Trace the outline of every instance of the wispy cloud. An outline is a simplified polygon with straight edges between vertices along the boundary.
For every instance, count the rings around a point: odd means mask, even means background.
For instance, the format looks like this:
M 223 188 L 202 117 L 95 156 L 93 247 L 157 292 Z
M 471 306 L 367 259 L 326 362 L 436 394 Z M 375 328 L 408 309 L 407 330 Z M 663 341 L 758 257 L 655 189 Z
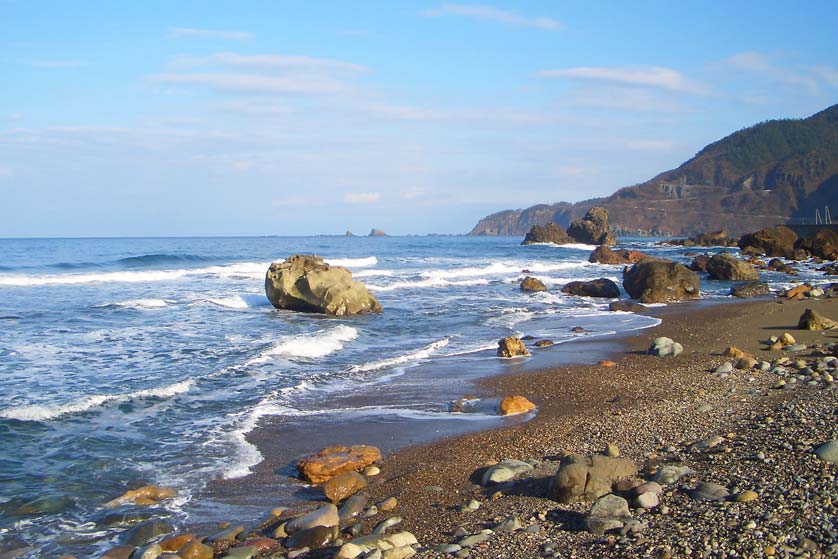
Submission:
M 242 41 L 252 38 L 252 33 L 240 31 L 222 30 L 214 30 L 194 28 L 185 28 L 179 27 L 169 29 L 169 36 L 173 38 L 187 38 L 191 37 L 202 38 L 209 38 Z
M 672 94 L 654 89 L 621 86 L 616 85 L 611 87 L 599 88 L 593 86 L 580 88 L 568 97 L 567 102 L 572 107 L 597 110 L 608 110 L 644 113 L 678 113 L 691 112 L 690 108 L 671 98 Z
M 381 194 L 377 192 L 359 192 L 355 193 L 347 193 L 344 197 L 344 202 L 351 204 L 368 204 L 378 202 L 381 198 Z
M 831 87 L 838 87 L 838 68 L 825 65 L 818 65 L 814 66 L 811 66 L 807 69 Z
M 37 60 L 28 62 L 31 66 L 39 68 L 76 68 L 85 66 L 89 63 L 85 61 L 77 60 Z
M 666 67 L 575 67 L 575 68 L 543 70 L 537 73 L 540 77 L 567 79 L 583 81 L 594 81 L 614 83 L 626 85 L 651 87 L 686 93 L 700 93 L 703 89 L 701 85 L 687 78 L 682 72 Z
M 295 112 L 291 107 L 268 103 L 258 103 L 251 100 L 234 100 L 230 101 L 211 104 L 209 108 L 216 111 L 235 115 L 261 118 L 266 117 L 277 117 L 290 115 Z
M 624 147 L 628 149 L 638 151 L 661 152 L 669 151 L 673 149 L 673 142 L 666 140 L 634 139 L 629 139 L 624 141 Z
M 794 87 L 804 87 L 811 93 L 817 93 L 821 90 L 817 78 L 827 78 L 827 84 L 829 75 L 824 76 L 822 72 L 816 70 L 814 74 L 803 70 L 784 67 L 774 62 L 768 55 L 754 51 L 748 51 L 735 54 L 723 61 L 723 65 L 738 71 L 744 71 L 763 76 L 773 82 Z M 817 67 L 821 69 L 825 67 Z
M 149 76 L 148 80 L 157 83 L 173 85 L 194 86 L 201 86 L 218 91 L 257 94 L 332 94 L 345 92 L 351 89 L 349 85 L 341 81 L 325 76 L 270 76 L 246 74 L 216 73 L 165 73 Z
M 550 17 L 528 17 L 515 12 L 509 11 L 485 5 L 444 4 L 437 8 L 425 11 L 422 15 L 428 17 L 455 16 L 464 17 L 476 20 L 493 22 L 552 31 L 559 30 L 561 26 L 560 22 Z
M 177 57 L 174 61 L 174 65 L 183 66 L 220 65 L 233 67 L 256 68 L 285 68 L 319 70 L 339 70 L 356 72 L 366 70 L 364 66 L 352 63 L 336 60 L 299 55 L 261 54 L 257 55 L 245 55 L 229 52 L 222 52 L 203 57 L 183 56 Z

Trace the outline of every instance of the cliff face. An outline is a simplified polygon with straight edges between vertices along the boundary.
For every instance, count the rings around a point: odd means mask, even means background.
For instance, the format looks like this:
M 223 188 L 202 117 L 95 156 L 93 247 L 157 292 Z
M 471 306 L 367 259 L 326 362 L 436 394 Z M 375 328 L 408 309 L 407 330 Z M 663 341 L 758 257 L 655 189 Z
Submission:
M 696 156 L 677 168 L 660 174 L 646 183 L 620 189 L 609 197 L 571 204 L 567 203 L 534 206 L 528 209 L 499 212 L 481 220 L 470 233 L 480 235 L 523 235 L 534 225 L 553 221 L 565 227 L 571 220 L 580 218 L 591 206 L 602 205 L 608 210 L 612 227 L 618 231 L 676 235 L 692 235 L 706 231 L 725 229 L 733 236 L 794 219 L 811 219 L 816 208 L 825 206 L 838 207 L 838 104 L 806 119 L 770 121 L 737 132 L 702 149 Z

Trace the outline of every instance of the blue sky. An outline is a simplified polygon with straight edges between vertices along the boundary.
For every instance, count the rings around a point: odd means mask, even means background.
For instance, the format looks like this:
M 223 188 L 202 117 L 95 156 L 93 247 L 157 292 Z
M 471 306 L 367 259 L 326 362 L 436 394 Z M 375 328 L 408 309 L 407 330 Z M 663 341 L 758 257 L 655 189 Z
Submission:
M 393 234 L 468 231 L 481 216 L 503 209 L 606 195 L 683 163 L 708 143 L 748 125 L 772 118 L 804 117 L 838 102 L 838 13 L 833 2 L 511 2 L 497 3 L 261 1 L 218 2 L 154 1 L 149 2 L 0 0 L 0 236 L 290 235 L 366 233 L 374 226 Z

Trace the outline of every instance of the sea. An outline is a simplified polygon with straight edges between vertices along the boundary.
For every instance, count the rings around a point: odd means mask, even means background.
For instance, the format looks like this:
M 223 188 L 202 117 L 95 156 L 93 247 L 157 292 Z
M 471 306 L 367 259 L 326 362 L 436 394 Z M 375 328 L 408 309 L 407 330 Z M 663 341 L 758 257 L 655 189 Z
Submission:
M 303 423 L 306 429 L 276 429 L 271 442 L 298 457 L 333 441 L 319 432 L 362 444 L 364 434 L 339 429 L 355 420 L 377 421 L 387 435 L 384 451 L 444 435 L 499 426 L 503 420 L 491 415 L 449 413 L 448 402 L 475 391 L 474 382 L 482 377 L 565 361 L 597 361 L 601 355 L 582 349 L 588 343 L 656 325 L 658 318 L 606 310 L 610 301 L 566 295 L 559 290 L 568 281 L 606 277 L 620 283 L 622 267 L 588 263 L 592 245 L 521 245 L 519 237 L 420 236 L 408 237 L 320 237 L 0 239 L 0 553 L 18 548 L 23 557 L 92 556 L 119 542 L 127 526 L 113 523 L 102 504 L 132 488 L 151 483 L 177 488 L 178 496 L 151 510 L 181 526 L 238 517 L 230 504 L 206 505 L 213 486 L 231 479 L 244 484 L 266 457 L 248 434 L 266 424 Z M 270 263 L 297 253 L 318 254 L 331 264 L 347 267 L 382 302 L 384 313 L 349 317 L 332 317 L 273 309 L 264 293 L 264 275 Z M 556 346 L 535 352 L 532 359 L 502 360 L 496 356 L 497 340 L 511 335 L 553 340 Z M 656 245 L 659 239 L 625 238 L 619 245 L 687 263 L 686 248 Z M 728 301 L 729 283 L 703 279 L 702 299 Z M 289 470 L 272 500 L 292 503 L 298 482 Z M 527 294 L 518 288 L 524 275 L 537 276 L 550 290 Z M 762 277 L 776 289 L 791 285 L 789 276 L 766 271 Z M 826 280 L 812 265 L 804 264 L 799 279 Z

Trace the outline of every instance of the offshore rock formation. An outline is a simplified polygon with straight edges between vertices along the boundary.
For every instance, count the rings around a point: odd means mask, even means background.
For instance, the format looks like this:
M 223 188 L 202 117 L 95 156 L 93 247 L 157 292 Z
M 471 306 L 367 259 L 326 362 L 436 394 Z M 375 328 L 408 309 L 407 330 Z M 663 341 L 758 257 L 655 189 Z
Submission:
M 616 240 L 613 234 L 608 229 L 608 212 L 605 208 L 597 206 L 590 209 L 586 214 L 583 219 L 572 222 L 567 231 L 568 235 L 578 242 L 586 244 L 607 245 L 612 245 L 616 244 Z
M 659 303 L 682 300 L 697 299 L 700 293 L 700 281 L 698 275 L 681 264 L 664 260 L 646 259 L 639 262 L 624 272 L 623 286 L 632 298 L 638 299 L 642 304 Z

